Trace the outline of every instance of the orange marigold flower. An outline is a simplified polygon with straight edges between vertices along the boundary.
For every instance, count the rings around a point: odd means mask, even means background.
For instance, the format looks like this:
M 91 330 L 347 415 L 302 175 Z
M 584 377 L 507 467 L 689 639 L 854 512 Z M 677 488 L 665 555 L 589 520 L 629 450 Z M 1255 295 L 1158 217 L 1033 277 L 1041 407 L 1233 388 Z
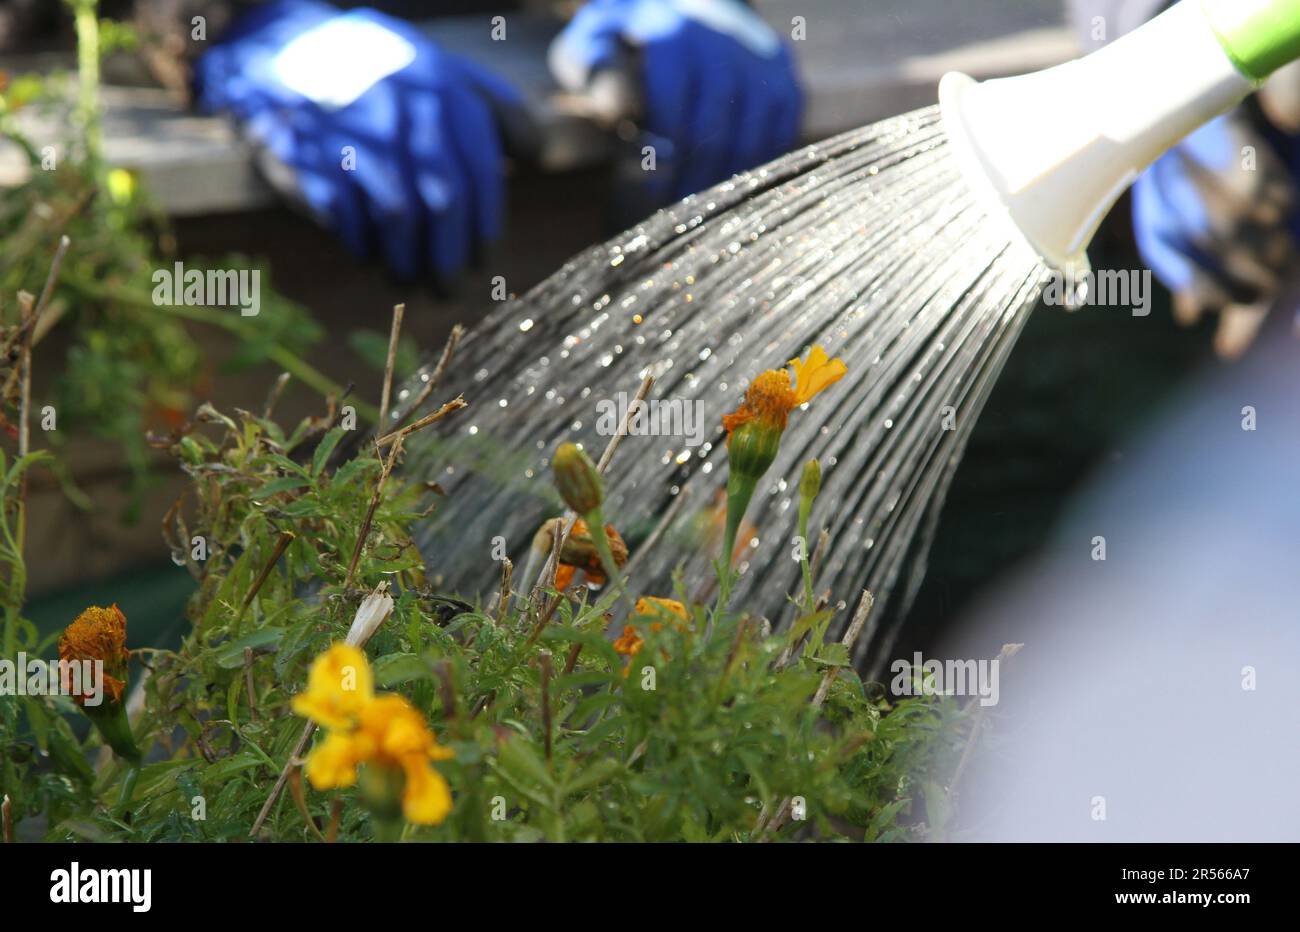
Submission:
M 673 619 L 673 625 L 679 631 L 689 630 L 689 614 L 687 608 L 681 602 L 671 599 L 646 596 L 638 599 L 635 608 L 635 614 L 662 618 L 666 617 Z M 664 627 L 661 621 L 655 621 L 650 624 L 651 631 L 659 632 Z
M 814 345 L 810 351 L 807 360 L 791 359 L 788 370 L 766 370 L 750 383 L 742 403 L 736 411 L 722 418 L 729 437 L 736 428 L 752 420 L 759 419 L 778 430 L 784 430 L 789 413 L 842 378 L 847 372 L 847 367 L 840 358 L 831 359 L 821 345 Z
M 623 634 L 612 643 L 615 651 L 630 658 L 638 653 L 644 645 L 644 641 L 638 634 L 633 626 L 627 624 L 624 628 Z
M 125 648 L 126 632 L 126 617 L 114 603 L 110 608 L 92 606 L 85 609 L 60 637 L 58 647 L 60 660 L 66 663 L 80 663 L 84 661 L 102 661 L 104 673 L 103 692 L 112 704 L 120 703 L 125 689 L 129 659 L 129 654 Z M 84 704 L 88 694 L 84 693 L 73 697 L 80 704 Z

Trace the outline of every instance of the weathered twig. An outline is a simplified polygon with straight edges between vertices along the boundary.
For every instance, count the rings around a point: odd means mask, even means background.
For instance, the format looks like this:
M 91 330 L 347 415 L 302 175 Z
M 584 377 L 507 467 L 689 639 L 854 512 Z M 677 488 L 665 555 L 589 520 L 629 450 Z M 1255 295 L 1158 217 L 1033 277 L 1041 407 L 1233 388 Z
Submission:
M 62 266 L 64 257 L 70 244 L 70 239 L 65 235 L 60 237 L 41 295 L 33 307 L 29 300 L 22 303 L 22 325 L 24 332 L 22 337 L 20 362 L 21 378 L 20 387 L 18 455 L 24 458 L 30 451 L 30 415 L 32 362 L 31 355 L 34 332 L 42 314 L 50 299 Z M 25 469 L 19 480 L 18 497 L 18 543 L 20 550 L 25 544 L 26 518 L 25 510 L 28 475 Z
M 301 777 L 301 772 L 294 768 L 290 771 L 289 782 L 291 795 L 304 820 L 319 841 L 326 842 L 326 837 L 321 832 L 314 819 L 307 808 Z
M 239 615 L 242 616 L 252 602 L 279 560 L 295 536 L 292 532 L 286 530 L 279 534 L 275 548 L 247 593 L 241 605 Z
M 399 433 L 386 461 L 382 461 L 382 469 L 359 533 L 343 584 L 344 589 L 350 586 L 370 531 L 377 508 L 382 497 L 385 485 L 402 447 L 403 435 Z M 380 452 L 377 445 L 376 453 Z
M 511 592 L 513 563 L 508 557 L 502 560 L 502 575 L 497 606 L 497 622 L 504 621 L 508 613 L 511 599 Z
M 13 824 L 12 820 L 11 803 L 9 796 L 5 794 L 1 803 L 0 801 L 0 825 L 2 829 L 3 841 L 6 845 L 14 843 Z
M 847 652 L 851 656 L 853 648 L 864 627 L 874 605 L 874 597 L 870 590 L 864 590 L 854 616 L 841 641 Z M 820 685 L 812 700 L 813 708 L 819 708 L 823 704 L 831 686 L 839 671 L 838 667 L 832 666 L 827 668 Z
M 974 711 L 972 726 L 949 788 L 949 796 L 955 798 L 960 783 L 970 760 L 979 735 L 982 729 L 987 707 L 982 704 Z M 1022 642 L 1003 645 L 995 662 L 1008 659 L 1018 653 L 1023 647 Z M 974 696 L 969 702 L 974 703 L 978 701 Z
M 66 235 L 61 237 L 40 295 L 34 302 L 31 295 L 25 292 L 19 292 L 20 305 L 23 305 L 19 326 L 12 332 L 5 345 L 6 354 L 17 340 L 20 352 L 29 354 L 34 341 L 35 332 L 51 296 L 70 242 Z M 7 397 L 14 384 L 14 379 L 19 378 L 24 369 L 21 365 L 10 374 L 5 384 L 4 396 Z
M 18 446 L 18 457 L 22 458 L 28 454 L 30 437 L 31 352 L 30 331 L 23 339 L 20 345 L 19 382 L 20 399 L 19 403 Z M 27 485 L 25 470 L 19 481 L 18 497 L 19 523 L 18 530 L 20 543 L 23 539 L 25 528 L 24 510 Z M 31 295 L 23 293 L 19 295 L 20 307 L 20 317 L 25 327 L 33 321 L 35 313 L 33 309 Z
M 468 406 L 462 395 L 442 405 L 439 410 L 419 419 L 411 424 L 382 436 L 376 442 L 376 446 L 380 448 L 390 445 L 397 440 L 424 428 L 450 414 Z
M 424 384 L 419 393 L 407 408 L 408 415 L 419 409 L 439 383 L 464 332 L 463 325 L 456 324 L 452 329 L 438 362 L 433 372 Z
M 331 809 L 331 815 L 328 830 L 326 833 L 326 842 L 331 843 L 336 842 L 341 823 L 341 816 L 343 805 L 343 798 L 340 796 L 335 796 Z
M 249 837 L 256 837 L 272 808 L 279 797 L 292 771 L 300 765 L 302 755 L 316 728 L 316 723 L 309 721 L 305 726 L 303 731 L 288 760 L 256 818 L 250 830 Z
M 284 390 L 291 378 L 291 373 L 287 372 L 282 372 L 274 382 L 264 405 L 263 414 L 264 419 L 269 420 Z
M 394 306 L 382 387 L 377 427 L 381 432 L 387 425 L 391 390 L 397 351 L 405 308 L 403 302 Z

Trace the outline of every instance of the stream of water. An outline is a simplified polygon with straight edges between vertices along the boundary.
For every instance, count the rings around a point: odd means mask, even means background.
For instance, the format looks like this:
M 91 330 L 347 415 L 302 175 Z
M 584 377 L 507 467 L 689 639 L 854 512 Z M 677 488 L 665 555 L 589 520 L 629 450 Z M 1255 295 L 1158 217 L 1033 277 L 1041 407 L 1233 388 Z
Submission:
M 751 503 L 732 605 L 787 625 L 801 574 L 793 555 L 800 469 L 811 456 L 820 458 L 824 477 L 809 536 L 825 525 L 831 536 L 816 588 L 852 605 L 863 587 L 872 589 L 878 603 L 854 658 L 869 673 L 878 672 L 921 578 L 940 507 L 975 420 L 1040 291 L 1045 271 L 1030 246 L 966 184 L 955 165 L 935 107 L 895 118 L 807 147 L 665 209 L 610 241 L 580 254 L 532 291 L 503 305 L 467 335 L 430 404 L 464 392 L 472 407 L 445 422 L 443 433 L 421 432 L 408 440 L 406 475 L 437 481 L 448 492 L 418 541 L 446 589 L 485 593 L 498 584 L 500 568 L 490 557 L 497 536 L 519 568 L 540 522 L 562 509 L 551 485 L 549 458 L 559 443 L 572 439 L 598 458 L 605 445 L 598 403 L 633 396 L 646 372 L 658 376 L 651 398 L 693 405 L 705 424 L 703 442 L 692 447 L 684 436 L 625 436 L 607 475 L 606 519 L 617 527 L 632 551 L 634 593 L 672 596 L 674 570 L 680 567 L 688 596 L 707 591 L 720 546 L 727 463 L 721 416 L 736 408 L 750 379 L 821 344 L 848 364 L 848 376 L 790 417 L 778 456 Z M 397 416 L 429 374 L 429 366 L 399 392 Z

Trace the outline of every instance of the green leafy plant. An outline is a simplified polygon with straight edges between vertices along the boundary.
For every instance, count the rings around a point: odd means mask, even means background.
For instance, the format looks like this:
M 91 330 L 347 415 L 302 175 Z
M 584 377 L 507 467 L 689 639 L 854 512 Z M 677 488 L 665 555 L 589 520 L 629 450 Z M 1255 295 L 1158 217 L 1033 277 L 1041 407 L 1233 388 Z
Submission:
M 342 393 L 342 389 L 302 357 L 322 332 L 303 308 L 264 287 L 257 317 L 242 317 L 237 308 L 155 302 L 154 272 L 171 269 L 176 259 L 174 241 L 166 221 L 131 171 L 110 167 L 102 156 L 98 71 L 104 37 L 109 47 L 131 46 L 130 38 L 115 26 L 102 38 L 93 0 L 74 0 L 78 40 L 78 74 L 0 75 L 0 135 L 21 148 L 30 166 L 26 182 L 0 191 L 0 228 L 6 232 L 0 254 L 0 324 L 13 329 L 20 324 L 20 303 L 13 299 L 24 292 L 38 294 L 60 237 L 70 239 L 57 291 L 31 337 L 38 346 L 56 326 L 70 334 L 65 362 L 47 401 L 58 411 L 60 431 L 48 439 L 58 445 L 71 430 L 85 432 L 120 445 L 137 493 L 144 487 L 151 467 L 145 432 L 175 427 L 207 392 L 216 373 L 203 348 L 203 329 L 228 334 L 237 343 L 226 369 L 271 363 L 320 393 Z M 24 135 L 21 113 L 37 110 L 70 131 L 58 144 L 39 147 Z M 256 271 L 264 283 L 270 272 L 249 256 L 221 256 L 210 268 Z M 16 398 L 3 398 L 6 423 L 14 421 Z M 209 267 L 187 257 L 186 267 L 203 272 Z M 373 418 L 374 409 L 362 403 L 358 413 Z
M 305 690 L 310 663 L 353 630 L 366 600 L 393 599 L 364 648 L 377 688 L 403 696 L 455 756 L 435 762 L 455 802 L 441 823 L 398 829 L 406 840 L 524 840 L 733 841 L 800 838 L 893 840 L 941 837 L 949 812 L 946 787 L 974 723 L 954 698 L 925 696 L 893 702 L 852 671 L 847 644 L 809 638 L 836 609 L 814 605 L 783 634 L 741 610 L 645 598 L 619 622 L 623 636 L 611 641 L 611 619 L 622 610 L 615 586 L 555 590 L 552 558 L 533 591 L 514 591 L 506 564 L 501 593 L 488 605 L 471 605 L 429 590 L 430 571 L 412 541 L 412 530 L 438 502 L 438 490 L 400 477 L 402 432 L 343 457 L 347 435 L 331 410 L 285 431 L 268 411 L 225 413 L 206 405 L 174 437 L 169 449 L 192 479 L 192 501 L 168 515 L 167 541 L 199 583 L 188 609 L 192 629 L 178 649 L 141 651 L 149 672 L 131 719 L 146 761 L 126 787 L 130 762 L 115 760 L 93 770 L 86 756 L 101 740 L 93 733 L 79 742 L 64 718 L 74 711 L 62 697 L 26 697 L 5 710 L 7 748 L 30 744 L 25 765 L 6 755 L 5 787 L 19 816 L 46 815 L 45 837 L 143 841 L 192 839 L 359 840 L 389 836 L 366 803 L 365 784 L 317 792 L 296 768 L 313 745 L 290 701 Z M 870 612 L 870 596 L 863 595 L 850 636 Z M 465 406 L 458 398 L 435 413 L 434 421 Z M 30 625 L 6 626 L 30 644 Z

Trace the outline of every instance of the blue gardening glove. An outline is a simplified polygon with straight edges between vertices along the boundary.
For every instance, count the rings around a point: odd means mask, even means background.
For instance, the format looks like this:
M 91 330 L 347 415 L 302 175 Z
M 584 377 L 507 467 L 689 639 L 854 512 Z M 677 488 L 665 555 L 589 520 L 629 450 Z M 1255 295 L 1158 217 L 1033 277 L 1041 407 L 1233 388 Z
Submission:
M 360 258 L 379 254 L 397 276 L 410 281 L 429 268 L 441 279 L 451 278 L 471 257 L 478 246 L 500 234 L 503 206 L 502 148 L 493 111 L 522 110 L 522 99 L 509 85 L 466 60 L 447 53 L 411 25 L 365 8 L 345 13 L 309 0 L 283 0 L 259 8 L 242 19 L 196 64 L 196 99 L 204 109 L 229 111 L 284 169 L 272 172 L 272 182 L 288 188 Z
M 759 165 L 789 150 L 797 140 L 802 101 L 791 54 L 782 39 L 748 7 L 737 0 L 590 0 L 552 44 L 549 58 L 552 71 L 562 86 L 573 92 L 583 92 L 603 69 L 634 68 L 641 97 L 639 124 L 656 149 L 656 170 L 647 182 L 661 186 L 665 201 L 699 191 L 737 172 Z
M 1236 356 L 1246 349 L 1283 284 L 1283 278 L 1300 266 L 1295 237 L 1300 216 L 1297 212 L 1296 172 L 1300 170 L 1300 138 L 1280 133 L 1264 122 L 1245 105 L 1205 125 L 1159 159 L 1139 179 L 1133 188 L 1133 216 L 1138 245 L 1144 260 L 1174 295 L 1176 315 L 1191 324 L 1207 311 L 1220 313 L 1216 347 L 1225 356 Z

